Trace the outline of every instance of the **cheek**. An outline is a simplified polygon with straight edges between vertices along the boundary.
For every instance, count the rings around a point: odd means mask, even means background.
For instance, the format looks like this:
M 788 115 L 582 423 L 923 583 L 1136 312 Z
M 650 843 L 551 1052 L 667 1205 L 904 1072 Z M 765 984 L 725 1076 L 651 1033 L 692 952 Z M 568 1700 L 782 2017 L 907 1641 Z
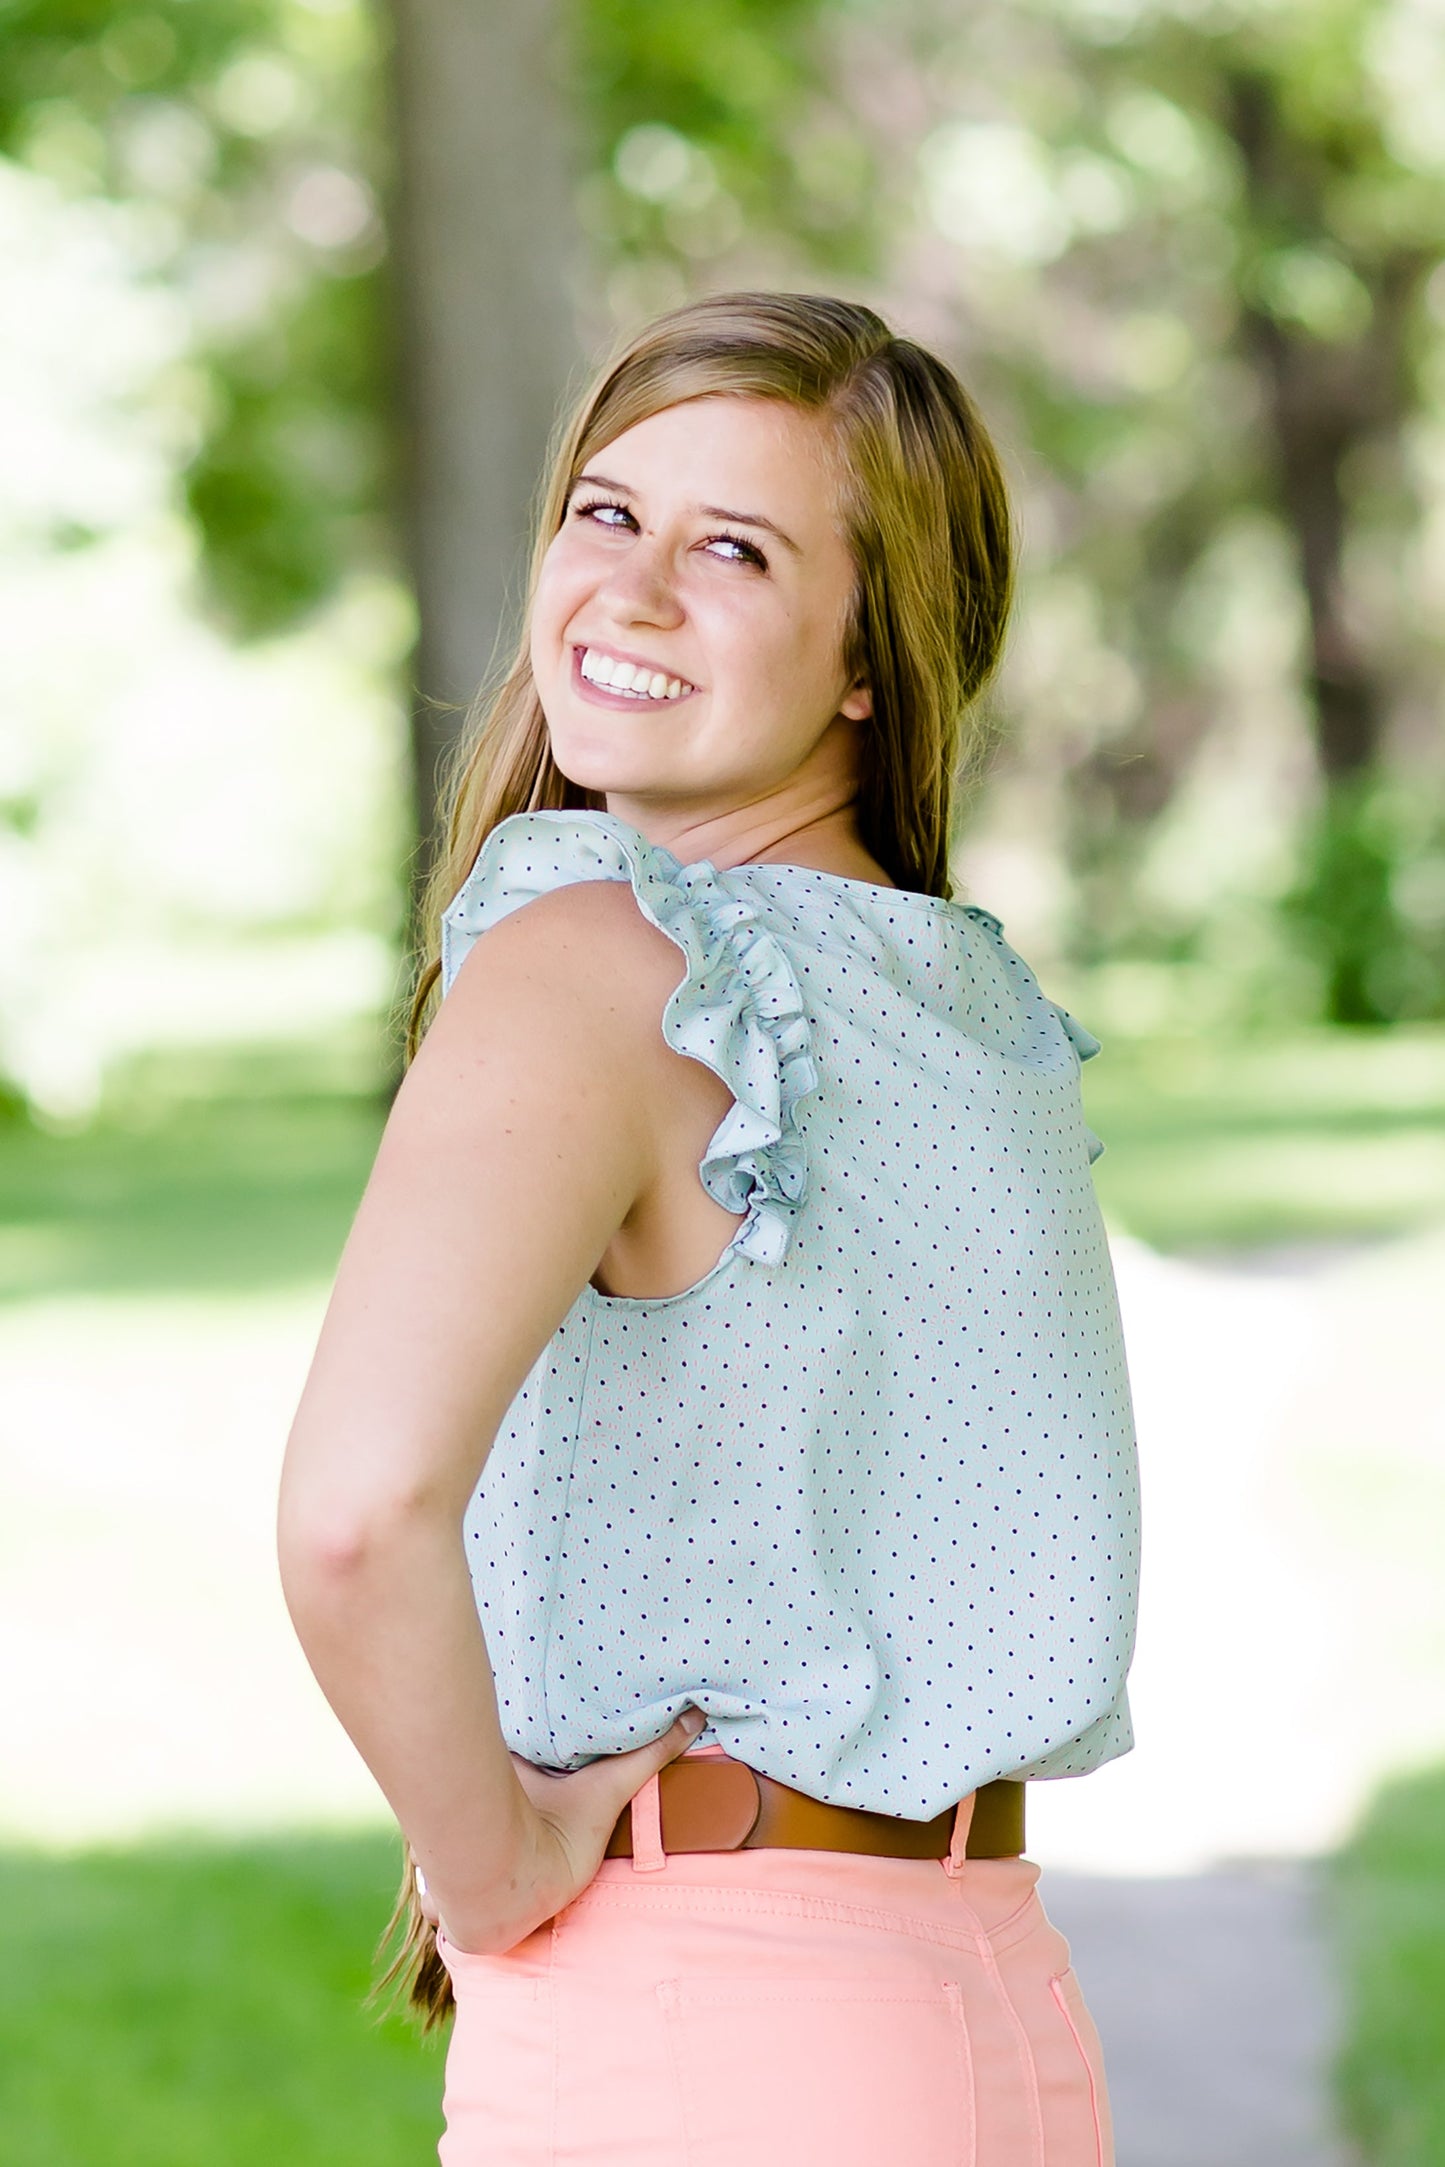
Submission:
M 839 678 L 839 644 L 832 627 L 821 624 L 811 613 L 781 609 L 766 620 L 738 627 L 735 653 L 740 675 L 770 704 L 811 711 L 816 706 L 829 706 Z
M 566 625 L 576 609 L 578 584 L 575 566 L 569 565 L 565 552 L 553 550 L 544 558 L 533 597 L 531 612 L 531 648 L 534 664 L 555 659 Z
M 689 598 L 689 611 L 696 633 L 716 663 L 725 664 L 732 679 L 751 688 L 793 680 L 805 668 L 799 624 L 793 611 L 777 596 L 762 597 L 744 592 L 700 593 Z

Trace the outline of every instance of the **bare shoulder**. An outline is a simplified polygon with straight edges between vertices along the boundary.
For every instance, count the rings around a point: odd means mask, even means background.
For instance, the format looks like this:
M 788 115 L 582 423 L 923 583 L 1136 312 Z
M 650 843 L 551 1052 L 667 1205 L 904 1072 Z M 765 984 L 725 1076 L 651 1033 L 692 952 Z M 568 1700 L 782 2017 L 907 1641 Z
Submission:
M 469 1067 L 478 1059 L 547 1067 L 556 1075 L 585 1070 L 593 1087 L 615 1093 L 635 1089 L 658 1063 L 662 1012 L 683 974 L 684 960 L 674 943 L 644 916 L 626 882 L 597 881 L 571 884 L 537 898 L 509 914 L 476 940 L 426 1035 L 421 1053 L 432 1048 L 432 1066 L 445 1051 Z
M 719 1206 L 703 1192 L 696 1173 L 703 1150 L 728 1110 L 730 1087 L 711 1067 L 672 1048 L 661 1029 L 665 1010 L 687 967 L 678 946 L 644 916 L 628 883 L 603 881 L 572 884 L 526 902 L 475 940 L 427 1032 L 398 1097 L 382 1153 L 407 1171 L 397 1179 L 399 1194 L 415 1194 L 417 1164 L 429 1162 L 448 1191 L 484 1180 L 488 1168 L 528 1167 L 536 1196 L 555 1186 L 557 1226 L 573 1244 L 569 1273 L 581 1262 L 583 1279 L 601 1264 L 605 1285 L 621 1291 L 668 1291 L 697 1277 L 692 1252 L 715 1261 Z
M 464 986 L 515 981 L 560 990 L 594 1010 L 600 1002 L 620 1013 L 646 1015 L 665 1001 L 682 976 L 683 959 L 675 943 L 645 918 L 628 883 L 604 880 L 573 883 L 541 896 L 515 910 L 480 937 L 460 971 L 447 1002 L 454 1001 Z

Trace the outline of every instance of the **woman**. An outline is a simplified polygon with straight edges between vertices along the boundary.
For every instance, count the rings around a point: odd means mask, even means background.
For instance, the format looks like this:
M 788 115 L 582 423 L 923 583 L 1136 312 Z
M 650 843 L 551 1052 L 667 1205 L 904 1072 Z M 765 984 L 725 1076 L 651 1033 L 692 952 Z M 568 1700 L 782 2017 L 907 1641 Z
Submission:
M 1099 2167 L 1112 2153 L 1097 2037 L 1021 1846 L 1025 1779 L 1081 1773 L 1126 1750 L 1138 1525 L 1128 1388 L 1077 1073 L 1098 1042 L 1046 998 L 987 910 L 948 901 L 947 845 L 967 710 L 997 662 L 1010 589 L 1009 518 L 997 459 L 975 409 L 948 369 L 859 306 L 815 297 L 737 294 L 689 305 L 640 334 L 584 401 L 561 447 L 543 513 L 525 643 L 462 768 L 436 890 L 441 956 L 421 975 L 409 1067 L 348 1243 L 288 1450 L 280 1528 L 285 1588 L 309 1661 L 400 1820 L 423 1896 L 418 1997 L 455 2001 L 441 2158 L 450 2167 L 677 2167 Z

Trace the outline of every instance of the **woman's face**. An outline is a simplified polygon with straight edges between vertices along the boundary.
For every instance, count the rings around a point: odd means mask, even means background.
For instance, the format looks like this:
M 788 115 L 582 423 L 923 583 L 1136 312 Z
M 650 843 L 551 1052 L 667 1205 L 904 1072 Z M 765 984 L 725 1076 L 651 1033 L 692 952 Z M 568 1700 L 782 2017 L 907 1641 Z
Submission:
M 663 410 L 620 435 L 587 461 L 544 562 L 532 616 L 531 662 L 557 765 L 574 784 L 623 800 L 700 812 L 752 801 L 796 775 L 835 727 L 848 731 L 871 707 L 866 688 L 848 682 L 841 654 L 855 576 L 840 521 L 824 423 L 782 402 L 725 394 L 700 398 Z

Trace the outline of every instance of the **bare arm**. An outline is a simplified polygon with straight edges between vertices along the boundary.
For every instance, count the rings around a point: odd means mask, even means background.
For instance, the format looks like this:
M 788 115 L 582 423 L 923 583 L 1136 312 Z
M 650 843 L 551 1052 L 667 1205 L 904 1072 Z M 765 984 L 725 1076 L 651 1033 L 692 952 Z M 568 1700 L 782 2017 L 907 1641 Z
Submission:
M 485 934 L 461 969 L 398 1095 L 346 1248 L 287 1448 L 278 1535 L 285 1593 L 298 1634 L 325 1693 L 388 1797 L 459 1946 L 505 1946 L 570 1898 L 566 1866 L 552 1857 L 504 1740 L 463 1549 L 462 1517 L 507 1406 L 653 1177 L 656 1096 L 672 1054 L 660 1041 L 661 1007 L 682 973 L 677 948 L 645 921 L 621 884 L 584 884 L 541 899 Z M 673 1731 L 614 1771 L 595 1764 L 566 1782 L 592 1778 L 593 1819 L 605 1829 L 649 1772 L 688 1742 Z

